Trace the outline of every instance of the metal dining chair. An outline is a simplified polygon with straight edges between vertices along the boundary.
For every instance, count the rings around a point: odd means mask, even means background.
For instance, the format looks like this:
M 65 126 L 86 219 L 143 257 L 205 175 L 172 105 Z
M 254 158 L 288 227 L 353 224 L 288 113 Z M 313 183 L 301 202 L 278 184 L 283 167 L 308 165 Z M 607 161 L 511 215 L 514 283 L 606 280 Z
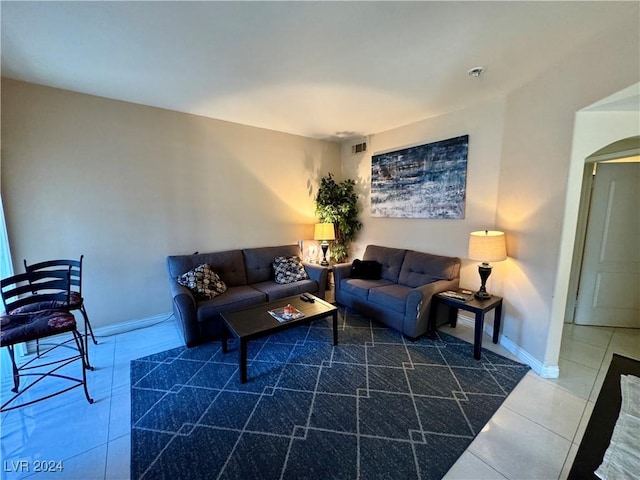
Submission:
M 84 320 L 84 329 L 85 351 L 88 369 L 94 370 L 89 361 L 89 344 L 88 339 L 90 334 L 93 344 L 98 345 L 84 304 L 84 298 L 82 294 L 83 264 L 83 259 L 84 255 L 81 255 L 79 260 L 67 259 L 58 259 L 45 261 L 29 265 L 26 260 L 23 260 L 26 273 L 42 271 L 53 271 L 70 269 L 71 279 L 71 292 L 69 300 L 66 306 L 70 311 L 77 310 L 81 312 Z M 37 287 L 37 281 L 33 284 Z
M 82 386 L 88 402 L 93 403 L 87 388 L 86 373 L 87 366 L 82 335 L 78 332 L 75 317 L 67 308 L 60 308 L 59 305 L 69 302 L 71 291 L 71 269 L 48 272 L 30 272 L 16 275 L 0 280 L 0 289 L 5 311 L 0 316 L 0 347 L 6 347 L 11 360 L 14 386 L 12 389 L 13 395 L 1 404 L 0 411 L 3 412 L 26 406 L 52 397 Z M 22 403 L 16 403 L 18 398 L 48 377 L 66 380 L 63 388 L 42 395 Z M 36 340 L 37 348 L 34 356 L 21 365 L 16 362 L 15 345 Z M 73 377 L 59 370 L 76 361 L 80 361 L 82 373 L 81 377 Z M 61 358 L 52 352 L 63 347 L 71 349 L 71 353 Z M 25 377 L 37 378 L 20 390 L 21 380 Z M 38 294 L 33 294 L 33 285 L 37 281 L 39 286 Z

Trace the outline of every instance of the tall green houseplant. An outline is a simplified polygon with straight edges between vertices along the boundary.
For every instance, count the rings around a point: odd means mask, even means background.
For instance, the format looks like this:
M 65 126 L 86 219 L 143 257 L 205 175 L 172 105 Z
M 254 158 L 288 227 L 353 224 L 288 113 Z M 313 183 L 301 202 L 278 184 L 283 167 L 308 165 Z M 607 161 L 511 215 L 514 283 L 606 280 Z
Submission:
M 321 223 L 334 223 L 336 238 L 330 247 L 330 259 L 338 263 L 347 260 L 349 252 L 349 244 L 355 238 L 356 233 L 363 227 L 358 218 L 357 196 L 354 190 L 355 181 L 350 178 L 339 183 L 335 181 L 334 176 L 330 173 L 321 179 L 320 186 L 315 200 L 316 206 L 316 213 Z

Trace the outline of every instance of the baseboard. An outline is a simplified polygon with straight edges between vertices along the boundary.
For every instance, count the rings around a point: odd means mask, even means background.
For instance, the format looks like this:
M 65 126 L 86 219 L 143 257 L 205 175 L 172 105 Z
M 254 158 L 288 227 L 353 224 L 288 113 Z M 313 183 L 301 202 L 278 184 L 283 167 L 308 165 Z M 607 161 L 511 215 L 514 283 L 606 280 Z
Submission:
M 155 325 L 169 320 L 174 315 L 171 313 L 164 313 L 141 319 L 128 320 L 114 324 L 100 327 L 92 329 L 96 338 L 112 336 Z M 16 351 L 18 357 L 23 357 L 36 353 L 36 340 L 20 344 L 23 345 L 22 351 Z M 82 321 L 78 321 L 78 328 L 81 333 L 85 331 Z M 56 338 L 57 336 L 51 337 Z
M 106 326 L 94 328 L 94 335 L 97 337 L 103 337 L 116 335 L 143 328 L 167 321 L 174 315 L 170 313 L 162 313 L 146 318 L 129 320 Z
M 509 338 L 502 334 L 499 335 L 498 343 L 524 363 L 530 366 L 534 372 L 543 378 L 559 378 L 559 365 L 545 365 L 519 346 Z M 471 328 L 475 328 L 475 323 L 474 319 L 458 313 L 457 321 Z M 493 337 L 493 325 L 486 323 L 484 325 L 484 332 Z

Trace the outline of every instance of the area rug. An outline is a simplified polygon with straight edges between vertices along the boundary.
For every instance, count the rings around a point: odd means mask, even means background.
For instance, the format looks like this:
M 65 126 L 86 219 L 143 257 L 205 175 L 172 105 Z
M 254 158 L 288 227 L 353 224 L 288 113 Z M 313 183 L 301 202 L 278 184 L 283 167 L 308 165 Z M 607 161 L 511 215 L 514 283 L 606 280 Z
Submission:
M 594 473 L 602 463 L 605 452 L 609 446 L 614 428 L 620 412 L 622 401 L 620 382 L 620 377 L 627 374 L 640 377 L 640 361 L 617 354 L 613 354 L 612 359 L 578 450 L 568 477 L 569 480 L 600 480 Z
M 359 315 L 340 313 L 339 346 L 332 346 L 331 322 L 322 320 L 248 343 L 248 383 L 238 382 L 238 345 L 230 342 L 230 352 L 223 354 L 218 342 L 190 349 L 182 347 L 131 361 L 131 478 L 138 479 L 439 479 L 448 471 L 530 368 L 484 349 L 480 361 L 473 360 L 473 345 L 441 332 L 436 340 L 422 339 L 412 343 L 399 333 Z

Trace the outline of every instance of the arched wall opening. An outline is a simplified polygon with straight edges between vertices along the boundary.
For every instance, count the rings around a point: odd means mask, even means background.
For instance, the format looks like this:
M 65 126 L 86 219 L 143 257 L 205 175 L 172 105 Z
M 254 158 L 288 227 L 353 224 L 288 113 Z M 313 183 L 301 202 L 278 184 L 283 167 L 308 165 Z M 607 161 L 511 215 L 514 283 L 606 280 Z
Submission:
M 557 366 L 559 357 L 562 334 L 569 298 L 571 277 L 580 212 L 580 203 L 585 165 L 593 154 L 620 140 L 640 135 L 640 82 L 577 112 L 575 117 L 573 141 L 566 195 L 565 210 L 551 316 L 551 320 L 544 363 Z

